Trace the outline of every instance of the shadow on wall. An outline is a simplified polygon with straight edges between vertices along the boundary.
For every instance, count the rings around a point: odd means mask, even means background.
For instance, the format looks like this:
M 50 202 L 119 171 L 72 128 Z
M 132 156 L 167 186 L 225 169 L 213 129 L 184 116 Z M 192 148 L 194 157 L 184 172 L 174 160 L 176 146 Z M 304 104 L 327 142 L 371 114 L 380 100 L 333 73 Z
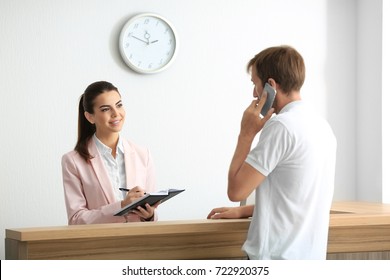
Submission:
M 327 5 L 326 59 L 324 72 L 326 99 L 326 118 L 332 127 L 338 141 L 335 181 L 334 200 L 354 200 L 356 195 L 356 136 L 356 110 L 355 106 L 356 94 L 356 32 L 351 32 L 356 30 L 356 3 L 342 2 L 335 0 L 326 1 Z

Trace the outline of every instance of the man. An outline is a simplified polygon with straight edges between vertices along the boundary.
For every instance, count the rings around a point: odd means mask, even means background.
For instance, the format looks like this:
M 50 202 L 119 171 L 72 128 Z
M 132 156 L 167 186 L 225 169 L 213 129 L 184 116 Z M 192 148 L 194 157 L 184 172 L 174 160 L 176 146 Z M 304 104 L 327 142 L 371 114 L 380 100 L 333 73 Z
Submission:
M 228 196 L 231 201 L 240 201 L 246 199 L 256 188 L 255 205 L 214 208 L 207 217 L 214 219 L 252 217 L 247 239 L 242 248 L 250 259 L 325 259 L 326 255 L 330 208 L 333 196 L 336 155 L 336 139 L 328 123 L 309 108 L 301 99 L 300 90 L 305 78 L 305 67 L 303 58 L 296 50 L 288 46 L 266 48 L 249 61 L 247 68 L 254 86 L 253 95 L 255 99 L 245 111 L 242 118 L 238 141 L 229 170 L 228 179 Z M 276 92 L 273 106 L 264 117 L 259 116 L 266 99 L 266 94 L 263 90 L 267 82 Z M 254 137 L 260 132 L 259 141 L 256 147 L 250 151 Z

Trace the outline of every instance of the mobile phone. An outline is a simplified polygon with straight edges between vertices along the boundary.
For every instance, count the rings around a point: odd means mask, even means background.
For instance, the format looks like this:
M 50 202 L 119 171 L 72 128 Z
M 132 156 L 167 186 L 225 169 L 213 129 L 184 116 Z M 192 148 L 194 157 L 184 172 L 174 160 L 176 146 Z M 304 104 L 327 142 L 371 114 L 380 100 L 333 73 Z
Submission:
M 275 97 L 276 93 L 276 90 L 267 83 L 265 83 L 263 94 L 265 90 L 267 93 L 267 98 L 265 103 L 263 107 L 262 106 L 261 115 L 264 117 L 271 108 L 274 102 Z

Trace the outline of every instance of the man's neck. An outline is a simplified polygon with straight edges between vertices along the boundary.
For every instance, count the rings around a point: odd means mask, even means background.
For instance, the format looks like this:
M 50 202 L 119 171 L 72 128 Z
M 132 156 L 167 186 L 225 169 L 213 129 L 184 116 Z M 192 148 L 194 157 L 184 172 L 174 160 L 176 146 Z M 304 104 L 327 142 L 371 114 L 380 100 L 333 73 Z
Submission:
M 275 100 L 276 113 L 278 113 L 288 104 L 292 102 L 301 100 L 301 96 L 299 91 L 293 91 L 288 94 L 283 92 L 278 92 L 276 97 Z

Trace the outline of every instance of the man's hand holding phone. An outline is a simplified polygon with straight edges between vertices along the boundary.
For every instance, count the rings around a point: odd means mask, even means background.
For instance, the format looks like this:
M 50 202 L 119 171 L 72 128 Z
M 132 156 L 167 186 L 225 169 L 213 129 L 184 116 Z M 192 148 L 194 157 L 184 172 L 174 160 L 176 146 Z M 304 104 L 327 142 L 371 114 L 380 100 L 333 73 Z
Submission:
M 260 115 L 263 108 L 266 103 L 269 93 L 265 89 L 260 98 L 254 99 L 249 106 L 244 112 L 241 123 L 241 130 L 240 132 L 241 136 L 247 137 L 253 140 L 257 133 L 263 128 L 265 124 L 271 117 L 275 109 L 270 108 L 263 118 Z
M 264 104 L 261 110 L 261 115 L 264 116 L 265 116 L 272 107 L 275 99 L 276 94 L 276 90 L 268 83 L 265 83 L 262 95 L 266 94 L 266 99 Z

